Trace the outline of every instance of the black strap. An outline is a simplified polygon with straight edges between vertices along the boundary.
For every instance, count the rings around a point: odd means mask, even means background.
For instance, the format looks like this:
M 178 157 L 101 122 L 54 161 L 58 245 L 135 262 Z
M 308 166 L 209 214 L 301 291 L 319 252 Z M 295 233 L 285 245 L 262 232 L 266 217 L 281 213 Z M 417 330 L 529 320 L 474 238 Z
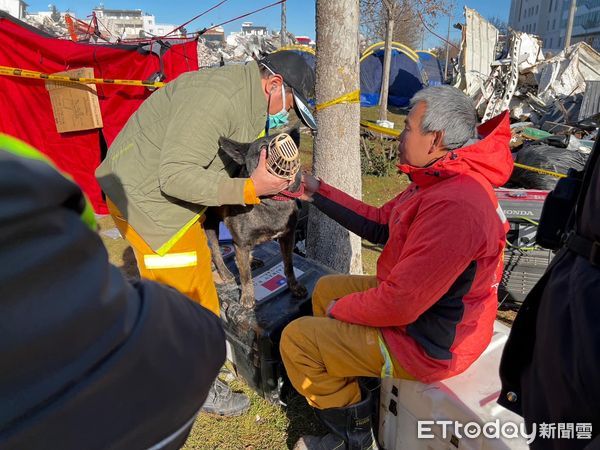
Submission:
M 579 255 L 587 259 L 594 266 L 600 267 L 600 242 L 596 241 L 593 241 L 575 233 L 572 233 L 567 240 L 567 247 Z

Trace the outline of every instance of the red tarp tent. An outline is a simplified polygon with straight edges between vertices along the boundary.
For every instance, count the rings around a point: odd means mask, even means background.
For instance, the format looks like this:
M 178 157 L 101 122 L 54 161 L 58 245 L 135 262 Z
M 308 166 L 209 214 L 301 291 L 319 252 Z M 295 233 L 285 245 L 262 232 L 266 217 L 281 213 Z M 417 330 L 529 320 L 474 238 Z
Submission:
M 97 213 L 106 214 L 107 209 L 93 173 L 102 159 L 103 140 L 109 146 L 131 115 L 151 93 L 146 87 L 128 86 L 97 85 L 98 95 L 104 126 L 101 130 L 94 130 L 65 133 L 57 133 L 49 95 L 43 80 L 0 76 L 0 131 L 24 140 L 50 157 L 61 170 L 70 174 L 88 195 Z M 55 38 L 20 21 L 0 11 L 0 65 L 48 73 L 53 73 L 83 67 L 93 67 L 95 77 L 101 78 L 145 80 L 162 69 L 167 82 L 184 72 L 198 69 L 196 39 L 191 39 L 175 44 L 155 42 L 153 46 L 158 52 L 148 52 L 148 44 L 130 45 L 99 45 L 73 42 Z

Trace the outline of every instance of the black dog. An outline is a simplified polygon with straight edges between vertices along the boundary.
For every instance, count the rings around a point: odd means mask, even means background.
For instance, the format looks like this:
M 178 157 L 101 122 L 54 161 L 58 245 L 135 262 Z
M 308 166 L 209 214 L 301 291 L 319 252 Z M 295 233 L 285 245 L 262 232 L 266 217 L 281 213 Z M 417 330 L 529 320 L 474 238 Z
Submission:
M 254 246 L 269 240 L 278 239 L 280 245 L 288 286 L 294 297 L 301 298 L 307 295 L 307 289 L 298 283 L 294 274 L 292 260 L 295 232 L 298 215 L 298 208 L 294 200 L 276 200 L 272 198 L 261 198 L 260 204 L 247 206 L 228 205 L 216 208 L 209 208 L 204 226 L 212 254 L 212 260 L 223 282 L 231 282 L 235 279 L 224 263 L 218 241 L 218 225 L 220 220 L 224 221 L 232 236 L 241 283 L 241 304 L 247 308 L 253 308 L 255 300 L 251 272 L 251 251 Z M 261 150 L 267 148 L 270 141 L 274 136 L 259 139 L 252 143 L 238 143 L 225 138 L 219 139 L 220 149 L 241 167 L 237 177 L 248 177 L 258 165 Z M 299 171 L 294 181 L 287 190 L 291 192 L 297 192 L 301 185 L 301 175 Z M 286 131 L 298 146 L 300 137 L 298 127 Z

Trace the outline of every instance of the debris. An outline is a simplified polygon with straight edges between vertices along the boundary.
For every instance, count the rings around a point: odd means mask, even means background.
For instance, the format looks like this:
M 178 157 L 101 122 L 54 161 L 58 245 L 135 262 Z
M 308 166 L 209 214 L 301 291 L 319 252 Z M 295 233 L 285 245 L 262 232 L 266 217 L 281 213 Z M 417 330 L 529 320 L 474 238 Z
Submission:
M 23 21 L 32 26 L 42 31 L 53 36 L 68 36 L 68 28 L 65 19 L 64 14 L 56 21 L 49 16 L 42 15 L 38 14 L 27 14 Z
M 579 114 L 578 120 L 581 121 L 589 118 L 599 113 L 600 113 L 600 81 L 588 81 L 586 84 L 586 90 L 584 94 Z
M 522 130 L 522 135 L 526 138 L 533 140 L 539 140 L 552 136 L 552 134 L 548 132 L 541 130 L 529 127 L 527 127 Z
M 199 37 L 198 48 L 199 67 L 209 67 L 218 65 L 222 63 L 241 63 L 274 51 L 280 46 L 280 39 L 279 35 L 256 35 L 230 34 L 226 42 L 212 41 L 208 41 L 201 37 Z M 294 36 L 288 33 L 288 42 L 295 42 Z

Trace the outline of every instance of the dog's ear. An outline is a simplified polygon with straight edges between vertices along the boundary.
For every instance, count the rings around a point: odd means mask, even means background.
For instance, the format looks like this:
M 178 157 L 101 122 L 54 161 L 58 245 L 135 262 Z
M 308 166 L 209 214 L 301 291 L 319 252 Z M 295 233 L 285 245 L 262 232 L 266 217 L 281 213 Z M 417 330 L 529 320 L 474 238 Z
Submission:
M 300 144 L 300 123 L 301 122 L 297 121 L 295 123 L 291 125 L 282 132 L 284 132 L 288 134 L 293 140 L 298 148 L 299 148 Z
M 219 137 L 219 145 L 221 150 L 230 157 L 231 157 L 233 161 L 240 165 L 244 165 L 245 161 L 246 155 L 251 144 L 247 143 L 240 143 L 232 140 L 225 137 Z

